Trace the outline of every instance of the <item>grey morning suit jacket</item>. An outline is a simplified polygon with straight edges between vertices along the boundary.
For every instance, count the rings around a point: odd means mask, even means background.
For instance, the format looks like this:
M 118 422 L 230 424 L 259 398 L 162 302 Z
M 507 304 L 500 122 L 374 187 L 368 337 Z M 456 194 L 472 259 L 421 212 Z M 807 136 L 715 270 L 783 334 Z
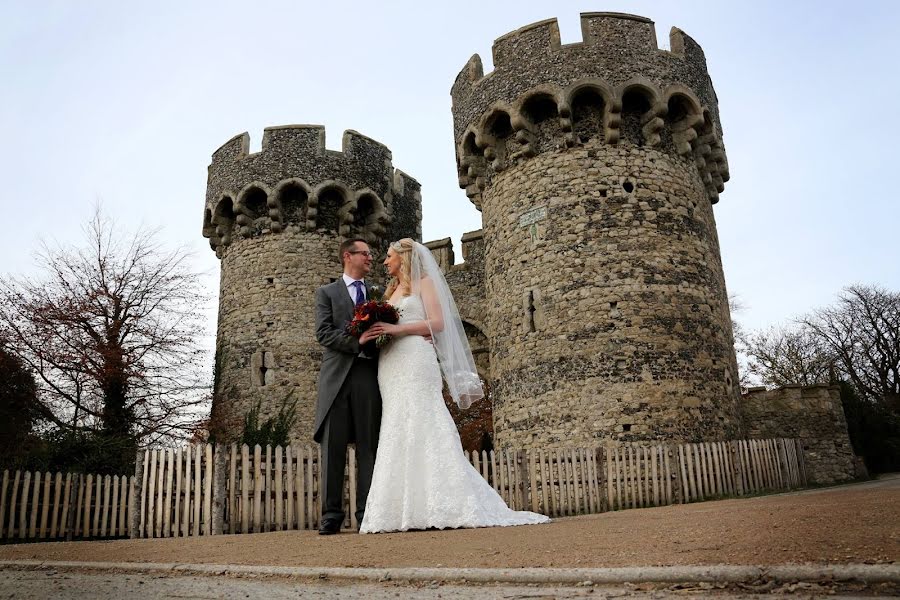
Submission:
M 314 432 L 314 441 L 321 442 L 322 425 L 352 365 L 360 350 L 359 340 L 345 332 L 345 326 L 353 317 L 354 303 L 342 278 L 338 278 L 336 281 L 318 288 L 315 295 L 316 306 L 315 311 L 316 339 L 325 348 L 318 381 L 318 396 Z M 369 282 L 365 282 L 367 298 L 372 298 Z

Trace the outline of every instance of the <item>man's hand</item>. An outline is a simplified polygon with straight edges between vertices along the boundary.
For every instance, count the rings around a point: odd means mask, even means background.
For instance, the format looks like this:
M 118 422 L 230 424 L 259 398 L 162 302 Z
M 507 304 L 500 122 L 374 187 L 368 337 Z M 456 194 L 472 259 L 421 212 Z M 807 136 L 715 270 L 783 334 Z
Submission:
M 373 331 L 373 327 L 363 332 L 359 339 L 359 342 L 361 346 L 370 341 L 377 338 L 379 334 Z

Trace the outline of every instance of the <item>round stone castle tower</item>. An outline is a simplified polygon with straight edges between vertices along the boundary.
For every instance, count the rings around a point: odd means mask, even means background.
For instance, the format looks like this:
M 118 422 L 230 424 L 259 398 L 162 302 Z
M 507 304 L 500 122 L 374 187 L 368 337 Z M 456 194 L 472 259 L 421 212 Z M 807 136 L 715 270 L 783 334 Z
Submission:
M 658 50 L 653 22 L 641 17 L 615 13 L 581 14 L 583 42 L 561 45 L 556 19 L 535 23 L 499 38 L 493 45 L 494 71 L 484 76 L 480 58 L 473 55 L 451 88 L 460 185 L 482 213 L 485 244 L 486 325 L 490 346 L 496 444 L 503 447 L 594 443 L 601 440 L 715 440 L 739 436 L 737 371 L 728 303 L 712 207 L 729 176 L 715 96 L 701 47 L 677 28 L 671 29 L 671 51 Z
M 259 402 L 261 421 L 277 413 L 285 401 L 297 401 L 297 417 L 290 437 L 302 443 L 311 441 L 316 401 L 316 382 L 322 351 L 314 336 L 314 289 L 340 277 L 339 242 L 349 237 L 363 237 L 382 256 L 391 240 L 407 237 L 421 239 L 421 199 L 419 183 L 393 167 L 389 148 L 354 131 L 345 131 L 341 153 L 325 149 L 325 128 L 313 124 L 266 128 L 260 153 L 248 153 L 249 134 L 237 135 L 214 152 L 210 163 L 202 232 L 221 261 L 216 372 L 211 428 L 222 441 L 240 437 L 246 413 Z

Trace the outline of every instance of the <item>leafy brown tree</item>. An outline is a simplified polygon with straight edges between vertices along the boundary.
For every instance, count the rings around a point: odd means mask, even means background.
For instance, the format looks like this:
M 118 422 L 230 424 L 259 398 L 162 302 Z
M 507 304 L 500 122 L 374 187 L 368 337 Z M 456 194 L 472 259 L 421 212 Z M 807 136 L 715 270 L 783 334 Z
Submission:
M 11 351 L 36 375 L 40 393 L 34 402 L 35 413 L 49 426 L 74 435 L 93 434 L 101 439 L 152 442 L 166 436 L 180 436 L 193 429 L 206 385 L 199 368 L 205 357 L 199 344 L 204 334 L 200 311 L 205 300 L 198 275 L 189 269 L 185 249 L 166 250 L 157 242 L 157 231 L 142 231 L 131 237 L 122 233 L 97 210 L 85 229 L 86 237 L 83 246 L 70 248 L 44 246 L 38 258 L 43 271 L 42 277 L 13 279 L 0 283 L 0 326 L 4 331 Z

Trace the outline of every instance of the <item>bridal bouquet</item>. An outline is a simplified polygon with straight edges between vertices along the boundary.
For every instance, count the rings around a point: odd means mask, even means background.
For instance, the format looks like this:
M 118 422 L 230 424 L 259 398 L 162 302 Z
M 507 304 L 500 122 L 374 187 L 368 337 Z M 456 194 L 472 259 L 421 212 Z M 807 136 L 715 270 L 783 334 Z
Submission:
M 377 321 L 388 323 L 393 324 L 399 322 L 399 313 L 393 305 L 381 300 L 371 300 L 356 306 L 352 320 L 346 325 L 346 333 L 358 338 Z M 374 344 L 375 348 L 381 348 L 390 340 L 391 336 L 383 333 L 373 341 L 368 342 L 363 346 L 371 348 L 370 344 Z

